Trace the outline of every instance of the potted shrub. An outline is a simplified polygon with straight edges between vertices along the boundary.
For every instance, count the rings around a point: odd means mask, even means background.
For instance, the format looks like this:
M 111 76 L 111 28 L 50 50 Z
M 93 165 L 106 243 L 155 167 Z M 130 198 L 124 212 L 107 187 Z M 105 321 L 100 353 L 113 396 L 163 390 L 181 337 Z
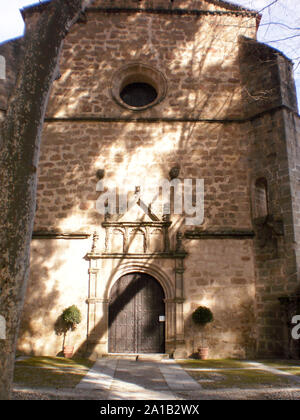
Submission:
M 65 325 L 66 329 L 67 342 L 66 343 L 63 348 L 64 356 L 67 358 L 71 358 L 73 354 L 74 348 L 74 346 L 70 345 L 69 342 L 69 338 L 70 332 L 75 330 L 77 326 L 81 321 L 81 313 L 79 309 L 74 305 L 72 305 L 64 310 L 62 314 L 62 319 Z
M 203 337 L 204 327 L 209 323 L 213 321 L 213 315 L 210 309 L 204 306 L 200 306 L 193 312 L 192 317 L 193 322 L 200 327 L 201 335 L 201 345 L 198 349 L 198 354 L 199 358 L 203 360 L 207 359 L 209 350 L 207 346 L 204 345 Z

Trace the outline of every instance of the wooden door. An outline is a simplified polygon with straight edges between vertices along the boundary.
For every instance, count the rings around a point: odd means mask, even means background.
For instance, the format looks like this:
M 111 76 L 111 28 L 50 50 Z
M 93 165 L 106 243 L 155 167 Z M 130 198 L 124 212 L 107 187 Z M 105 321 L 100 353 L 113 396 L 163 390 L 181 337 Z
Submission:
M 120 278 L 113 287 L 111 293 L 109 307 L 109 352 L 114 353 L 164 353 L 164 322 L 161 322 L 159 317 L 165 315 L 164 294 L 163 290 L 159 283 L 151 276 L 143 273 L 131 273 Z

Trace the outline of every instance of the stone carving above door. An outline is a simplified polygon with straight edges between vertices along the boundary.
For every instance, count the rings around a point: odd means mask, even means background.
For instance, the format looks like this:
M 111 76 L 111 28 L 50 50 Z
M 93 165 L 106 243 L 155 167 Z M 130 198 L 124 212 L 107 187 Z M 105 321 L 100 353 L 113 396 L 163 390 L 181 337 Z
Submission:
M 101 225 L 105 230 L 105 247 L 104 252 L 110 254 L 142 254 L 165 253 L 170 253 L 169 238 L 169 234 L 168 230 L 171 224 L 169 221 L 156 221 L 154 222 L 105 222 Z

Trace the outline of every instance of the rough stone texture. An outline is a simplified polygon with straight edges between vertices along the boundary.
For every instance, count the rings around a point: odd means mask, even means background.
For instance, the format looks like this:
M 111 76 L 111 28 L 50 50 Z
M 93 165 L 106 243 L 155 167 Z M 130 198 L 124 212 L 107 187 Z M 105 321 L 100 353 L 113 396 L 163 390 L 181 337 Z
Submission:
M 251 121 L 252 141 L 251 159 L 252 167 L 252 186 L 258 178 L 266 179 L 268 187 L 268 213 L 267 220 L 262 223 L 253 217 L 256 234 L 254 242 L 256 274 L 256 296 L 258 339 L 258 352 L 262 354 L 282 353 L 284 345 L 281 333 L 276 327 L 282 318 L 282 312 L 279 304 L 278 297 L 294 293 L 298 285 L 297 273 L 298 267 L 295 254 L 294 219 L 292 204 L 290 171 L 287 154 L 289 142 L 286 141 L 284 112 L 278 110 Z M 279 225 L 283 224 L 283 231 Z M 293 139 L 289 136 L 289 141 Z
M 241 11 L 247 11 L 247 10 L 235 5 L 231 4 L 230 2 L 214 0 L 117 0 L 95 0 L 90 8 L 116 8 L 123 9 L 121 8 L 132 9 L 144 9 L 165 10 L 170 11 L 179 9 L 181 10 L 194 11 L 198 11 L 202 10 L 207 11 L 232 11 L 236 12 Z
M 186 281 L 185 290 L 186 302 L 183 308 L 186 316 L 185 326 L 186 330 L 188 354 L 196 353 L 202 342 L 201 330 L 194 325 L 191 319 L 192 312 L 199 306 L 199 302 L 206 306 L 210 307 L 214 315 L 215 321 L 204 328 L 203 337 L 204 343 L 208 344 L 210 350 L 209 357 L 225 357 L 230 354 L 234 357 L 253 357 L 255 350 L 255 339 L 254 320 L 255 316 L 253 304 L 255 291 L 254 282 L 252 240 L 238 240 L 234 239 L 222 240 L 206 239 L 208 240 L 194 240 L 189 243 L 189 247 L 194 250 L 186 261 L 187 268 L 185 274 Z
M 125 65 L 136 62 L 143 62 L 163 72 L 168 81 L 168 96 L 159 105 L 143 112 L 135 117 L 150 118 L 192 118 L 212 119 L 235 118 L 241 114 L 241 93 L 237 37 L 243 35 L 251 37 L 256 32 L 253 28 L 254 20 L 248 17 L 227 15 L 181 16 L 160 14 L 102 13 L 88 13 L 88 23 L 77 25 L 70 33 L 65 43 L 60 69 L 62 77 L 54 85 L 47 113 L 48 117 L 132 118 L 132 113 L 117 105 L 110 95 L 112 76 Z M 244 27 L 239 32 L 231 29 L 233 24 Z
M 5 110 L 7 105 L 7 101 L 11 91 L 15 83 L 17 70 L 20 60 L 22 53 L 22 37 L 8 42 L 0 44 L 0 56 L 4 57 L 5 61 L 5 78 L 0 80 L 0 111 Z
M 275 356 L 284 353 L 282 310 L 277 297 L 295 292 L 299 286 L 300 231 L 299 172 L 299 122 L 291 63 L 277 51 L 255 41 L 257 15 L 223 2 L 211 1 L 127 1 L 97 0 L 86 14 L 86 23 L 80 22 L 72 28 L 64 44 L 60 66 L 61 77 L 53 85 L 44 131 L 39 170 L 38 199 L 35 227 L 35 238 L 32 243 L 32 270 L 18 348 L 23 352 L 57 354 L 61 349 L 63 337 L 55 335 L 54 324 L 63 309 L 72 304 L 79 305 L 84 318 L 73 338 L 78 353 L 100 354 L 107 352 L 107 307 L 111 285 L 123 274 L 139 270 L 149 273 L 162 283 L 167 299 L 166 351 L 190 355 L 197 349 L 199 336 L 191 322 L 191 313 L 198 305 L 208 305 L 212 310 L 216 320 L 204 330 L 212 357 L 250 357 L 254 355 Z M 205 222 L 195 229 L 185 225 L 183 216 L 171 214 L 168 246 L 161 227 L 156 228 L 137 205 L 113 225 L 101 226 L 105 218 L 96 212 L 96 201 L 100 195 L 96 190 L 98 169 L 105 169 L 105 182 L 138 186 L 143 181 L 153 184 L 163 177 L 167 179 L 170 169 L 180 165 L 180 179 L 203 178 L 205 185 Z M 160 71 L 167 81 L 167 95 L 159 104 L 141 111 L 133 111 L 119 105 L 111 95 L 112 83 L 119 70 L 137 61 Z M 255 185 L 261 178 L 266 185 L 267 215 L 258 219 Z M 101 236 L 93 251 L 91 239 L 83 239 L 95 231 Z M 176 237 L 178 230 L 186 234 L 183 243 L 185 256 Z M 163 214 L 158 206 L 153 206 L 153 212 L 161 222 Z M 129 224 L 147 221 L 138 231 Z M 126 239 L 132 242 L 127 249 Z
M 95 203 L 100 194 L 96 189 L 97 179 L 96 174 L 97 168 L 105 168 L 106 177 L 113 183 L 125 182 L 134 186 L 137 180 L 151 183 L 163 178 L 167 178 L 170 168 L 177 164 L 181 166 L 180 178 L 205 178 L 205 227 L 209 228 L 234 227 L 251 229 L 250 210 L 250 201 L 248 192 L 247 161 L 249 142 L 243 137 L 241 124 L 229 124 L 184 123 L 178 122 L 174 123 L 160 122 L 154 123 L 114 122 L 112 128 L 111 123 L 103 122 L 53 122 L 45 124 L 39 177 L 38 198 L 35 231 L 53 231 L 70 232 L 75 231 L 92 233 L 104 219 L 96 212 Z

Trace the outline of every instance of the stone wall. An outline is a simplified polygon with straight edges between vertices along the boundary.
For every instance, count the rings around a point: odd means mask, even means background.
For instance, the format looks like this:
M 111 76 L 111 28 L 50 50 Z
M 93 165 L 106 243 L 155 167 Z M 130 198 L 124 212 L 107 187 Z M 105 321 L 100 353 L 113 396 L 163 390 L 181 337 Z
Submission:
M 45 124 L 39 173 L 38 202 L 35 224 L 35 232 L 46 236 L 52 233 L 63 234 L 92 234 L 96 229 L 99 233 L 101 246 L 104 251 L 105 232 L 100 227 L 105 218 L 96 212 L 95 205 L 100 193 L 96 191 L 97 179 L 97 169 L 105 169 L 105 178 L 113 184 L 125 179 L 127 184 L 153 183 L 160 178 L 167 178 L 170 169 L 175 165 L 180 165 L 180 178 L 205 178 L 205 218 L 202 230 L 229 232 L 233 230 L 251 231 L 249 182 L 247 174 L 248 166 L 249 142 L 245 141 L 244 126 L 239 123 L 226 124 L 210 123 L 117 122 L 113 124 L 101 122 L 53 122 Z M 184 318 L 186 322 L 186 354 L 192 354 L 198 344 L 193 342 L 194 331 L 190 323 L 191 312 L 198 304 L 207 304 L 211 306 L 216 318 L 210 337 L 212 349 L 211 354 L 215 356 L 236 355 L 242 357 L 253 352 L 253 315 L 250 309 L 254 307 L 254 279 L 252 249 L 252 240 L 223 240 L 186 240 L 186 249 L 189 255 L 185 260 L 184 287 Z M 65 280 L 60 274 L 58 293 L 66 305 L 74 303 L 83 308 L 84 319 L 87 315 L 87 306 L 82 304 L 86 299 L 88 288 L 88 264 L 82 260 L 86 254 L 82 248 L 81 265 L 86 267 L 81 287 L 85 284 L 85 294 L 64 298 Z M 171 247 L 175 248 L 175 238 L 178 228 L 186 230 L 182 216 L 173 215 L 170 230 Z M 54 250 L 55 259 L 62 262 L 63 271 L 72 270 L 67 255 L 61 256 L 61 248 Z M 109 278 L 112 268 L 106 260 L 100 273 L 100 279 Z M 125 220 L 149 220 L 143 212 L 125 215 Z M 174 262 L 162 260 L 161 267 L 172 276 Z M 231 307 L 235 300 L 237 318 L 230 326 L 229 321 L 232 316 Z M 49 271 L 43 279 L 46 284 L 52 281 L 53 274 Z M 36 260 L 36 250 L 32 249 L 32 261 Z M 123 249 L 115 244 L 112 253 Z M 81 336 L 80 351 L 86 345 Z M 152 260 L 151 255 L 147 260 L 147 266 Z M 162 217 L 160 210 L 154 214 Z M 26 330 L 28 323 L 20 328 Z M 77 246 L 77 241 L 69 240 Z M 83 323 L 80 330 L 86 327 Z
M 244 139 L 242 124 L 173 123 L 161 122 L 153 123 L 117 122 L 113 124 L 100 122 L 77 122 L 51 122 L 45 123 L 39 172 L 38 203 L 34 231 L 87 232 L 91 233 L 104 220 L 95 209 L 96 200 L 101 194 L 95 190 L 98 180 L 96 175 L 97 169 L 105 169 L 105 179 L 113 185 L 123 182 L 132 185 L 151 184 L 161 179 L 168 178 L 170 169 L 176 165 L 180 165 L 180 178 L 203 178 L 205 183 L 205 228 L 242 228 L 247 229 L 251 228 L 248 176 L 247 177 L 249 143 Z
M 121 9 L 123 8 L 130 9 L 153 10 L 163 11 L 165 10 L 170 12 L 178 10 L 199 11 L 215 11 L 226 12 L 230 11 L 236 13 L 240 12 L 246 14 L 255 15 L 255 13 L 238 6 L 225 1 L 211 0 L 117 0 L 95 0 L 92 4 L 90 8 L 117 8 Z
M 281 110 L 254 119 L 249 125 L 252 147 L 249 156 L 251 160 L 251 172 L 252 194 L 254 200 L 255 182 L 259 179 L 264 179 L 267 187 L 267 215 L 261 218 L 256 218 L 253 211 L 253 222 L 256 233 L 254 243 L 256 275 L 256 296 L 258 343 L 258 354 L 281 354 L 284 346 L 283 339 L 283 333 L 282 312 L 278 298 L 283 295 L 294 292 L 297 285 L 297 268 L 294 250 L 294 239 L 293 216 L 291 201 L 291 190 L 287 154 L 287 150 L 283 114 Z M 255 204 L 253 199 L 252 207 L 253 208 Z
M 191 320 L 191 314 L 200 304 L 211 308 L 214 315 L 214 322 L 206 326 L 203 336 L 210 349 L 210 357 L 253 357 L 255 353 L 256 336 L 255 325 L 255 279 L 253 265 L 253 259 L 252 240 L 246 239 L 203 239 L 187 241 L 186 248 L 190 250 L 190 255 L 185 261 L 186 270 L 184 274 L 185 280 L 185 293 L 186 301 L 184 305 L 185 319 L 185 334 L 187 342 L 188 355 L 193 354 L 201 343 L 201 334 Z
M 44 127 L 39 172 L 37 209 L 32 247 L 32 271 L 20 333 L 19 350 L 25 352 L 56 354 L 61 350 L 62 337 L 55 334 L 55 323 L 63 308 L 75 304 L 80 307 L 84 319 L 74 337 L 78 351 L 82 353 L 87 346 L 88 319 L 94 319 L 98 351 L 104 353 L 107 345 L 107 326 L 100 321 L 105 318 L 108 295 L 103 294 L 103 287 L 123 273 L 120 267 L 127 261 L 126 270 L 141 268 L 162 275 L 161 281 L 169 285 L 167 351 L 182 350 L 186 356 L 192 354 L 199 343 L 190 319 L 192 311 L 201 304 L 210 306 L 215 316 L 215 322 L 206 328 L 212 357 L 251 357 L 254 353 L 267 356 L 282 354 L 284 348 L 282 315 L 278 297 L 294 292 L 299 284 L 298 272 L 299 262 L 298 237 L 300 233 L 298 218 L 298 142 L 299 122 L 294 114 L 296 110 L 295 93 L 289 61 L 275 51 L 255 41 L 257 15 L 232 8 L 226 2 L 168 1 L 117 2 L 105 0 L 95 2 L 92 9 L 71 30 L 65 41 L 60 62 L 61 77 L 53 86 Z M 185 225 L 184 215 L 171 214 L 170 250 L 159 251 L 135 243 L 135 253 L 129 254 L 116 236 L 106 250 L 104 217 L 96 211 L 98 169 L 104 170 L 104 181 L 112 186 L 123 182 L 134 187 L 168 177 L 172 167 L 180 167 L 179 179 L 204 179 L 204 223 L 196 228 Z M 138 111 L 125 106 L 118 98 L 120 81 L 126 80 L 132 68 L 141 69 L 153 80 L 161 97 L 157 104 Z M 258 218 L 255 209 L 255 183 L 261 179 L 266 183 L 267 215 Z M 137 206 L 117 222 L 152 222 Z M 177 231 L 183 232 L 186 255 L 182 256 L 183 266 L 177 267 Z M 98 295 L 87 305 L 91 274 L 99 274 Z M 100 235 L 99 254 L 87 257 L 92 245 L 88 238 L 95 231 Z M 153 206 L 154 217 L 162 221 L 162 210 Z
M 277 50 L 270 47 L 264 44 L 261 44 L 252 39 L 248 39 L 242 36 L 239 40 L 240 44 L 240 48 L 239 52 L 240 58 L 240 67 L 242 86 L 242 95 L 244 114 L 244 118 L 251 118 L 263 112 L 274 109 L 283 105 L 296 112 L 297 112 L 297 104 L 295 84 L 293 78 L 292 62 Z
M 31 247 L 31 268 L 30 281 L 28 285 L 21 326 L 19 334 L 18 351 L 25 354 L 56 355 L 62 356 L 63 344 L 69 339 L 69 345 L 75 345 L 75 352 L 81 343 L 85 341 L 87 328 L 86 300 L 87 292 L 87 267 L 83 258 L 90 248 L 90 240 L 76 240 L 72 241 L 63 239 L 33 239 Z M 58 320 L 64 309 L 75 303 L 82 313 L 82 320 L 78 328 L 65 338 L 61 328 L 63 324 Z
M 241 38 L 240 60 L 243 88 L 243 99 L 245 115 L 249 120 L 247 137 L 251 145 L 249 152 L 250 186 L 252 206 L 252 220 L 255 232 L 254 246 L 256 274 L 257 354 L 266 356 L 288 354 L 286 336 L 285 331 L 286 327 L 283 315 L 283 309 L 279 302 L 279 297 L 294 294 L 299 286 L 299 263 L 297 259 L 298 241 L 295 237 L 298 223 L 297 206 L 298 188 L 296 180 L 298 158 L 297 153 L 297 105 L 295 85 L 292 78 L 292 63 L 276 50 L 249 40 Z M 256 196 L 255 185 L 258 181 L 264 183 L 266 188 L 266 214 L 258 219 L 255 200 Z
M 193 250 L 185 261 L 184 288 L 185 303 L 183 309 L 184 317 L 185 355 L 192 355 L 197 349 L 201 341 L 200 333 L 191 322 L 191 313 L 200 304 L 209 306 L 214 314 L 215 321 L 205 328 L 204 340 L 210 347 L 210 357 L 253 357 L 255 350 L 254 276 L 253 267 L 252 240 L 224 240 L 209 239 L 201 241 L 186 241 L 186 246 Z M 23 353 L 57 355 L 62 351 L 64 336 L 60 332 L 58 320 L 63 310 L 72 304 L 76 304 L 82 312 L 82 321 L 77 330 L 72 333 L 70 338 L 77 354 L 86 354 L 89 345 L 86 336 L 87 331 L 88 309 L 87 300 L 89 284 L 88 277 L 88 262 L 82 258 L 90 250 L 91 240 L 43 239 L 33 239 L 32 247 L 31 280 L 27 291 L 27 295 L 19 338 L 18 350 Z M 106 290 L 104 296 L 108 296 L 112 285 L 123 272 L 124 260 L 102 260 L 100 267 L 99 288 Z M 154 267 L 172 280 L 174 271 L 174 261 L 164 259 L 158 264 L 158 260 L 153 261 L 153 257 L 145 257 L 144 267 Z M 90 319 L 90 327 L 99 342 L 107 343 L 107 328 L 103 318 L 97 314 L 99 321 L 94 325 Z M 167 351 L 174 352 L 172 330 L 167 341 Z M 137 260 L 133 259 L 130 263 L 135 268 Z
M 227 15 L 221 16 L 212 14 L 203 16 L 133 13 L 113 13 L 87 12 L 87 22 L 76 25 L 72 28 L 65 42 L 60 66 L 61 78 L 54 83 L 47 113 L 48 118 L 130 118 L 209 119 L 236 118 L 241 115 L 241 93 L 237 38 L 242 34 L 251 38 L 255 35 L 254 21 L 248 17 Z M 146 64 L 162 72 L 167 80 L 167 94 L 164 100 L 156 106 L 133 115 L 131 111 L 119 106 L 111 96 L 114 80 L 123 67 L 137 62 Z
M 293 225 L 293 240 L 296 253 L 297 265 L 299 268 L 300 264 L 300 200 L 299 187 L 300 171 L 299 173 L 300 168 L 299 164 L 300 154 L 299 144 L 300 136 L 300 120 L 298 115 L 285 111 L 283 115 L 285 128 L 286 138 L 288 139 L 287 144 L 287 154 L 289 169 L 290 186 L 292 206 L 292 215 L 293 219 L 290 221 L 290 225 Z M 297 278 L 299 281 L 299 272 Z

